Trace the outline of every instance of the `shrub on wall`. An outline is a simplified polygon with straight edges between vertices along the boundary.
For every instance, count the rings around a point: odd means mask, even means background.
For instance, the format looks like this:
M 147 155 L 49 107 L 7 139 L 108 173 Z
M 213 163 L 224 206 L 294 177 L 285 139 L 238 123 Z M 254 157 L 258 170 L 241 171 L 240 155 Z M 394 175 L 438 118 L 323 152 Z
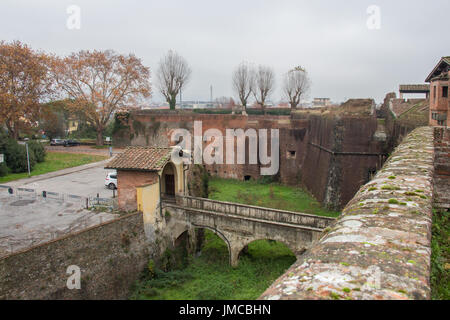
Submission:
M 29 151 L 34 153 L 34 156 L 37 162 L 40 163 L 45 161 L 46 152 L 44 146 L 40 143 L 35 141 L 31 141 L 28 145 L 29 145 Z
M 14 139 L 9 139 L 4 146 L 4 153 L 6 165 L 10 168 L 13 173 L 27 172 L 28 168 L 27 159 L 26 147 L 17 143 Z M 33 166 L 37 163 L 33 152 L 30 150 L 29 152 L 30 170 L 32 170 Z
M 208 173 L 205 168 L 201 165 L 195 165 L 189 170 L 187 179 L 188 185 L 189 195 L 195 197 L 208 198 L 209 194 L 209 177 Z
M 9 170 L 5 163 L 3 162 L 4 163 L 0 163 L 0 177 L 4 176 L 8 174 Z

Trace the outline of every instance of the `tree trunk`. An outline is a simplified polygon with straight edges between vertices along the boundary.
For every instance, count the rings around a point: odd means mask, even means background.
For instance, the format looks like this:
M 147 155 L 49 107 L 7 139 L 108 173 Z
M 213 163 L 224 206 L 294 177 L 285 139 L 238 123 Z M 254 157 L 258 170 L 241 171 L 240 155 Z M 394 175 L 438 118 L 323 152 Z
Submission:
M 103 130 L 102 128 L 98 128 L 97 130 L 97 134 L 96 145 L 99 146 L 103 146 Z
M 7 121 L 6 124 L 7 130 L 8 128 L 8 133 L 9 137 L 14 139 L 17 140 L 18 140 L 19 136 L 19 132 L 16 123 L 15 123 L 12 121 Z
M 169 102 L 170 110 L 175 110 L 176 104 L 176 96 L 174 97 L 167 102 Z

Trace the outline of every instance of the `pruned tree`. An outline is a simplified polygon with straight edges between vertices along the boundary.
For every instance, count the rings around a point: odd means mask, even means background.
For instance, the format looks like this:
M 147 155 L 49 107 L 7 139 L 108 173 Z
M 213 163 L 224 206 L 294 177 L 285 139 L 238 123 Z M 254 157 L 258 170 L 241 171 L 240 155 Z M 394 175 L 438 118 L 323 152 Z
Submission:
M 255 76 L 255 84 L 253 90 L 253 92 L 256 102 L 260 105 L 264 112 L 264 115 L 266 112 L 266 101 L 270 94 L 273 92 L 275 84 L 275 76 L 272 68 L 265 66 L 260 65 L 257 70 Z
M 301 98 L 305 96 L 308 91 L 310 87 L 310 81 L 307 73 L 305 69 L 299 66 L 291 70 L 284 76 L 283 83 L 283 92 L 289 101 L 291 108 L 297 108 L 297 107 L 301 101 Z
M 9 136 L 15 139 L 19 138 L 19 133 L 20 129 L 34 124 L 38 117 L 39 113 L 40 103 L 47 98 L 51 91 L 52 80 L 49 75 L 48 68 L 49 57 L 45 54 L 33 51 L 31 48 L 19 41 L 8 43 L 0 41 L 0 121 L 8 130 Z
M 141 99 L 151 96 L 150 73 L 149 69 L 142 64 L 141 60 L 132 54 L 122 55 L 110 50 L 104 51 L 81 51 L 61 59 L 55 59 L 53 66 L 54 76 L 59 87 L 71 101 L 68 106 L 72 111 L 81 113 L 89 124 L 94 127 L 97 133 L 97 145 L 103 145 L 103 133 L 109 120 L 116 111 L 121 108 L 134 105 Z
M 160 60 L 156 74 L 158 82 L 158 86 L 161 93 L 165 98 L 171 109 L 175 109 L 176 103 L 176 98 L 182 87 L 188 83 L 191 74 L 191 70 L 186 60 L 174 51 L 171 50 Z
M 241 104 L 243 107 L 244 111 L 246 110 L 249 96 L 253 92 L 253 88 L 255 83 L 255 75 L 254 68 L 248 63 L 242 62 L 234 71 L 232 77 L 232 82 L 233 88 L 237 95 Z

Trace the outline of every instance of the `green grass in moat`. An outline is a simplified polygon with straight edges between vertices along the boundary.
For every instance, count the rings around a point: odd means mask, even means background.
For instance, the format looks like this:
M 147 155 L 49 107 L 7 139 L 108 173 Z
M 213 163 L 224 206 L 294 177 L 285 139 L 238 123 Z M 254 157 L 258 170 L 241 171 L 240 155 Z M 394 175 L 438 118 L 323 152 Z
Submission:
M 205 229 L 205 242 L 199 257 L 189 257 L 187 266 L 183 269 L 166 272 L 156 271 L 154 278 L 150 277 L 148 270 L 143 273 L 140 280 L 136 284 L 130 299 L 173 300 L 223 300 L 256 299 L 281 275 L 294 263 L 296 259 L 292 252 L 282 243 L 264 240 L 260 240 L 250 243 L 248 253 L 240 257 L 238 267 L 232 268 L 229 264 L 228 250 L 225 242 L 211 231 Z
M 332 217 L 338 217 L 340 212 L 331 211 L 321 206 L 321 204 L 310 195 L 299 187 L 287 186 L 275 183 L 266 184 L 255 181 L 243 181 L 231 179 L 211 178 L 209 181 L 209 187 L 210 193 L 209 198 L 216 200 L 234 202 L 258 206 L 278 209 Z
M 70 153 L 48 152 L 44 162 L 40 163 L 36 163 L 32 171 L 31 172 L 31 176 L 34 176 L 46 173 L 51 172 L 82 165 L 107 159 L 109 157 L 97 155 L 93 155 Z M 0 183 L 3 183 L 28 177 L 28 172 L 22 173 L 11 173 L 7 175 L 0 178 Z
M 148 270 L 144 271 L 139 281 L 137 281 L 130 299 L 175 300 L 189 300 L 196 299 L 203 300 L 256 299 L 280 276 L 294 263 L 296 259 L 293 253 L 283 243 L 265 240 L 260 240 L 250 243 L 248 247 L 248 253 L 240 257 L 238 268 L 232 268 L 229 264 L 228 250 L 225 242 L 212 232 L 206 229 L 205 234 L 205 242 L 199 257 L 189 257 L 186 266 L 180 269 L 167 272 L 156 270 L 152 277 Z M 279 185 L 274 183 L 264 184 L 257 181 L 241 181 L 229 179 L 211 178 L 209 182 L 210 198 L 213 199 L 308 213 L 313 214 L 337 217 L 339 213 L 324 209 L 314 198 L 299 188 Z

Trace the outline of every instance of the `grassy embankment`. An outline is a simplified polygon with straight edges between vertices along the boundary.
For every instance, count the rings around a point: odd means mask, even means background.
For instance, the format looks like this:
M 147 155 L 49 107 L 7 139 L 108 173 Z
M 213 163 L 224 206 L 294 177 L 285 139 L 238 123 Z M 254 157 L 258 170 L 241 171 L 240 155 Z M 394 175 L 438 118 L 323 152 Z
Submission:
M 432 299 L 437 300 L 450 300 L 450 212 L 441 212 L 436 210 L 433 215 L 432 238 L 431 274 Z
M 224 241 L 207 229 L 205 235 L 205 240 L 200 257 L 188 257 L 186 264 L 177 270 L 163 272 L 150 266 L 151 271 L 146 270 L 134 288 L 131 299 L 181 300 L 198 299 L 202 300 L 215 299 L 221 300 L 232 299 L 257 299 L 269 285 L 289 268 L 294 263 L 296 259 L 292 252 L 282 243 L 264 240 L 252 242 L 248 247 L 248 253 L 240 257 L 238 268 L 229 267 L 228 249 Z M 263 184 L 251 181 L 244 182 L 235 180 L 213 178 L 209 180 L 210 190 L 210 198 L 218 200 L 236 202 L 275 208 L 336 217 L 338 213 L 321 208 L 318 202 L 306 193 L 298 188 L 283 186 L 276 184 Z
M 31 172 L 31 176 L 34 176 L 63 169 L 82 165 L 103 160 L 109 158 L 105 156 L 80 154 L 70 153 L 48 152 L 44 162 L 36 164 Z M 3 177 L 0 177 L 0 183 L 3 183 L 28 177 L 28 173 L 27 172 L 23 173 L 11 173 Z
M 340 213 L 327 210 L 321 206 L 319 202 L 302 189 L 294 187 L 286 186 L 274 183 L 269 184 L 265 184 L 254 181 L 243 181 L 227 179 L 214 178 L 209 180 L 210 194 L 209 198 L 216 200 L 233 202 L 292 211 L 325 216 L 337 217 Z

